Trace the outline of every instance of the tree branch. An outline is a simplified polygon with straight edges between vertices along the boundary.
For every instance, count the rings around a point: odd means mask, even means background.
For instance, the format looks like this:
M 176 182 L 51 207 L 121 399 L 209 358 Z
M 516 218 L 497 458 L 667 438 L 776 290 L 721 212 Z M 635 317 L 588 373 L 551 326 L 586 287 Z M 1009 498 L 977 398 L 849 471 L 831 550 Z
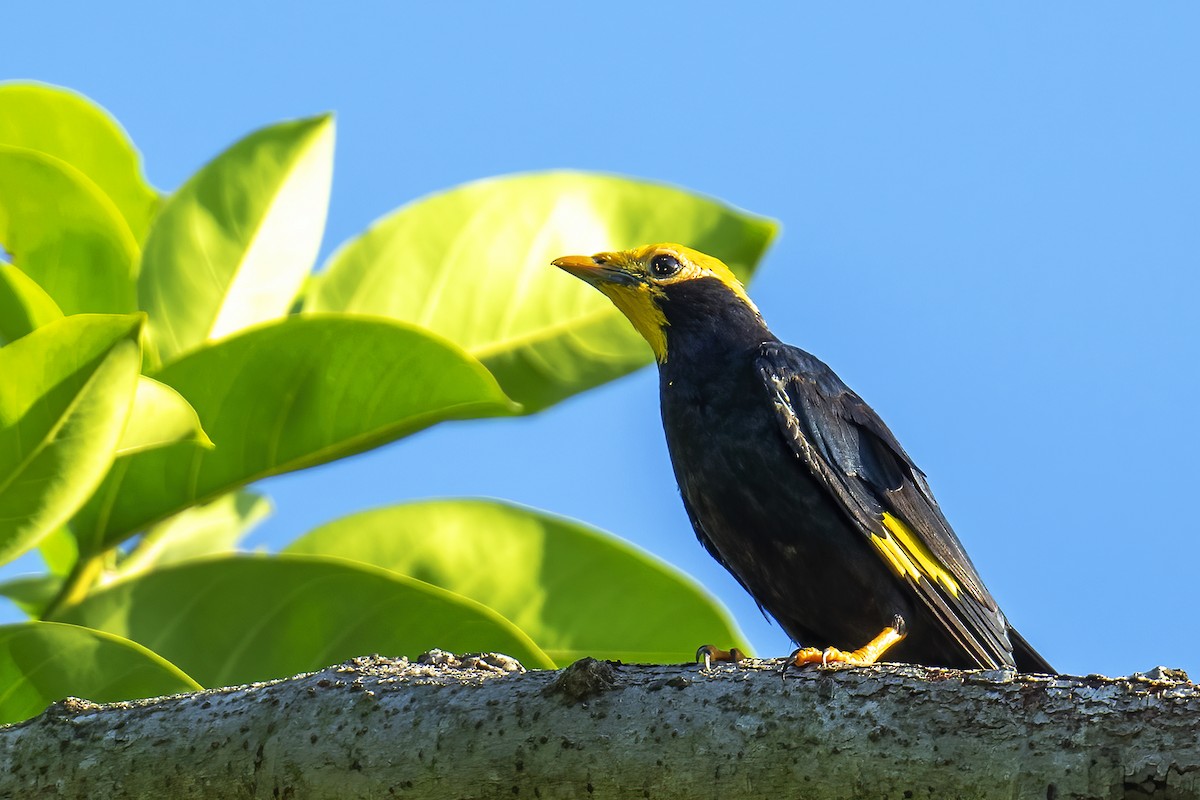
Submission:
M 792 671 L 782 678 L 771 661 L 701 670 L 694 666 L 615 665 L 585 660 L 563 671 L 507 672 L 496 659 L 426 665 L 371 656 L 290 680 L 105 706 L 72 699 L 56 704 L 34 720 L 0 729 L 0 796 L 107 798 L 409 797 L 418 798 L 608 797 L 1003 798 L 1200 797 L 1200 688 L 1169 669 L 1121 679 L 1018 675 L 1008 671 L 966 672 L 901 665 Z

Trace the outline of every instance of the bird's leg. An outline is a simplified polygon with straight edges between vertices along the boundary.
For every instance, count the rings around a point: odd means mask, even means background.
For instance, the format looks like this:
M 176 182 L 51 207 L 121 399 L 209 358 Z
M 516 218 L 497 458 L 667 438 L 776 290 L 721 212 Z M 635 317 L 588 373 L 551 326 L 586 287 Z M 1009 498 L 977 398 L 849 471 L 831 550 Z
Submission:
M 746 658 L 745 654 L 739 649 L 735 647 L 727 651 L 719 649 L 712 645 L 703 645 L 697 650 L 696 657 L 697 662 L 703 661 L 705 670 L 710 668 L 713 662 L 720 662 L 739 663 Z
M 830 663 L 842 663 L 860 666 L 875 664 L 890 648 L 903 639 L 906 634 L 904 619 L 897 614 L 890 626 L 886 628 L 866 645 L 848 653 L 832 646 L 822 650 L 813 647 L 799 648 L 789 656 L 785 666 L 800 666 L 811 663 L 819 663 L 824 666 Z

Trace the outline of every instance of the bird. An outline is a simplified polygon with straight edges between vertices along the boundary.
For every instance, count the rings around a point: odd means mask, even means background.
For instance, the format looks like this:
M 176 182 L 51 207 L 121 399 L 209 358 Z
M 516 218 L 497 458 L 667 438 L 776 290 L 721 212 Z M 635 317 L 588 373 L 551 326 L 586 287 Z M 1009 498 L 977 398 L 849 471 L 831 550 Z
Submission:
M 597 288 L 618 308 L 649 345 L 658 367 L 661 416 L 669 454 L 686 513 L 700 542 L 798 646 L 786 663 L 870 665 L 882 660 L 959 669 L 1004 669 L 1051 674 L 1056 671 L 1008 622 L 934 498 L 926 477 L 876 412 L 820 359 L 775 337 L 736 275 L 719 259 L 677 243 L 658 243 L 627 250 L 558 257 L 553 265 Z M 736 661 L 742 654 L 706 645 L 701 654 Z

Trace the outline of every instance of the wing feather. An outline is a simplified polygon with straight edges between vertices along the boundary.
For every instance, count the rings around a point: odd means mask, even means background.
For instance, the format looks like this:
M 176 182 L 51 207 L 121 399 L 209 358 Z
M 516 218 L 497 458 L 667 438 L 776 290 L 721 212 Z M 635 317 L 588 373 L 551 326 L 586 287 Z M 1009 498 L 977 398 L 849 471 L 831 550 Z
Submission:
M 784 438 L 801 460 L 842 506 L 846 512 L 952 636 L 984 668 L 1013 664 L 1012 645 L 1008 636 L 1008 624 L 933 497 L 924 476 L 877 414 L 823 363 L 801 349 L 778 343 L 763 344 L 756 364 L 773 403 Z

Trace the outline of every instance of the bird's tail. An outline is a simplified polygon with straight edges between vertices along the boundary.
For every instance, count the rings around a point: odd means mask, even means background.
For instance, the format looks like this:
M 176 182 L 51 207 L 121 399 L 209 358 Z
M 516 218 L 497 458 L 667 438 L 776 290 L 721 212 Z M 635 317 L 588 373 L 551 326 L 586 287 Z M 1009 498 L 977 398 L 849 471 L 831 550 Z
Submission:
M 1013 648 L 1013 654 L 1016 666 L 1019 671 L 1025 673 L 1037 673 L 1054 675 L 1059 673 L 1014 629 L 1010 628 L 1008 632 Z

